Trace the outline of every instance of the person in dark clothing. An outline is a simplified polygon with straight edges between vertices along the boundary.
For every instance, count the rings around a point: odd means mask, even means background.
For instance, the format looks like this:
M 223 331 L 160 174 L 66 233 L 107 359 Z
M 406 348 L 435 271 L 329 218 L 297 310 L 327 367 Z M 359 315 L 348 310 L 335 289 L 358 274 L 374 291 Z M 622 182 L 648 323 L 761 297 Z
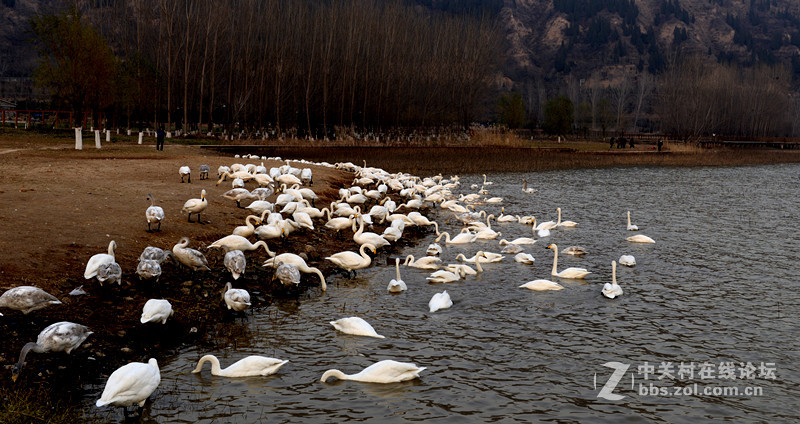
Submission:
M 616 141 L 614 136 L 613 135 L 610 139 L 610 149 L 613 149 L 614 146 Z
M 165 134 L 163 128 L 159 127 L 156 132 L 157 150 L 163 150 Z
M 628 144 L 630 148 L 634 148 L 634 140 L 632 137 L 628 139 Z

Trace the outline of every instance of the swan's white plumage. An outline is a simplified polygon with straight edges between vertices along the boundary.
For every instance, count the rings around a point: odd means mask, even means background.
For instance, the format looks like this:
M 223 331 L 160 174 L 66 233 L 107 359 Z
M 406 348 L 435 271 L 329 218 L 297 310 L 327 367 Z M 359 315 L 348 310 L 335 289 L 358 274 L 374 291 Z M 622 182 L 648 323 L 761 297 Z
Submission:
M 254 355 L 246 357 L 238 361 L 223 369 L 220 366 L 219 360 L 213 355 L 204 355 L 199 361 L 192 373 L 200 373 L 205 362 L 210 362 L 212 365 L 211 371 L 213 375 L 227 377 L 239 377 L 266 376 L 274 374 L 284 365 L 290 361 L 267 357 Z
M 626 238 L 627 241 L 637 243 L 641 243 L 652 244 L 656 242 L 651 238 L 645 235 L 639 234 L 637 235 L 631 236 Z
M 165 299 L 149 299 L 145 304 L 143 308 L 143 312 L 139 322 L 144 323 L 161 321 L 162 324 L 165 324 L 167 320 L 173 313 L 172 307 L 169 301 Z
M 391 279 L 387 288 L 388 292 L 397 293 L 407 290 L 407 286 L 405 282 L 401 279 L 400 274 L 399 266 L 400 262 L 400 258 L 395 258 L 396 272 L 396 279 Z
M 148 363 L 132 362 L 121 367 L 116 370 L 110 375 L 100 399 L 96 403 L 97 408 L 107 405 L 121 406 L 125 407 L 137 404 L 142 407 L 149 396 L 153 393 L 160 383 L 161 379 L 158 365 L 156 359 L 151 358 Z
M 425 367 L 418 367 L 412 363 L 407 363 L 390 360 L 384 360 L 369 366 L 357 374 L 347 375 L 336 369 L 332 369 L 325 372 L 321 378 L 321 382 L 325 382 L 331 377 L 335 377 L 341 380 L 349 380 L 374 383 L 390 383 L 406 381 L 419 377 L 419 373 L 426 369 Z
M 531 254 L 523 252 L 519 252 L 521 253 L 516 254 L 514 258 L 516 262 L 526 264 L 533 264 L 535 259 L 534 258 Z
M 240 312 L 251 306 L 250 299 L 250 295 L 248 291 L 244 289 L 236 289 L 232 288 L 232 284 L 228 281 L 224 289 L 223 299 L 228 309 L 232 309 L 235 311 Z
M 581 279 L 591 273 L 587 270 L 583 268 L 572 267 L 564 269 L 560 272 L 557 271 L 558 252 L 558 248 L 556 244 L 549 244 L 548 249 L 554 250 L 554 259 L 553 266 L 551 274 L 557 276 L 561 278 L 574 279 Z
M 622 265 L 631 267 L 636 265 L 636 261 L 634 256 L 630 255 L 622 255 L 619 259 L 619 264 Z
M 441 309 L 445 309 L 450 308 L 453 304 L 452 299 L 445 289 L 443 292 L 434 294 L 430 300 L 428 306 L 431 313 L 435 312 Z
M 378 334 L 368 322 L 359 317 L 349 317 L 347 318 L 343 318 L 330 322 L 330 323 L 336 330 L 346 334 L 356 335 L 379 338 L 386 338 L 383 336 Z
M 560 290 L 564 287 L 555 282 L 549 280 L 541 279 L 537 279 L 528 282 L 518 287 L 523 288 L 535 291 Z
M 616 278 L 616 261 L 612 261 L 612 283 L 605 283 L 601 293 L 606 297 L 612 299 L 623 294 L 623 290 L 621 288 L 617 283 Z
M 631 211 L 627 211 L 627 230 L 630 231 L 638 231 L 638 226 L 635 225 L 631 223 L 630 212 Z
M 115 261 L 115 256 L 114 251 L 116 247 L 116 243 L 113 240 L 109 242 L 108 249 L 107 253 L 96 254 L 91 257 L 87 263 L 84 275 L 85 279 L 90 279 L 96 276 L 98 270 L 101 265 L 113 262 Z

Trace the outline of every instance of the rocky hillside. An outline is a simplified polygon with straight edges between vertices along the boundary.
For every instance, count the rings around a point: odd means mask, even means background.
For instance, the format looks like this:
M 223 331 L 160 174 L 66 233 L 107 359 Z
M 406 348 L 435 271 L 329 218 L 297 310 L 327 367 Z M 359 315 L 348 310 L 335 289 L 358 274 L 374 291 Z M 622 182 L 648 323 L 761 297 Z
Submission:
M 507 0 L 498 15 L 506 33 L 508 44 L 506 75 L 516 81 L 532 78 L 551 79 L 559 75 L 572 75 L 578 78 L 586 78 L 598 71 L 603 79 L 623 70 L 659 73 L 675 55 L 688 53 L 702 55 L 710 60 L 733 62 L 748 65 L 760 63 L 772 64 L 779 63 L 793 64 L 795 75 L 800 75 L 800 2 L 792 0 Z

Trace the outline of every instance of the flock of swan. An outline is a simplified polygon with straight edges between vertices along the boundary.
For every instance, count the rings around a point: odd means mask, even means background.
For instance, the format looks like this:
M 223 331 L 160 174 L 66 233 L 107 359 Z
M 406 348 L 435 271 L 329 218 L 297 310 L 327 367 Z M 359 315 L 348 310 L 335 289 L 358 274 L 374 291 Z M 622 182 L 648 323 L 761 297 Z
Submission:
M 497 240 L 502 234 L 491 227 L 491 220 L 530 226 L 531 236 L 548 237 L 551 231 L 578 227 L 578 223 L 562 219 L 562 209 L 557 207 L 557 221 L 537 222 L 535 217 L 505 215 L 504 207 L 498 217 L 476 209 L 479 205 L 503 203 L 502 197 L 488 197 L 486 174 L 478 193 L 456 195 L 461 183 L 456 175 L 447 180 L 441 176 L 423 178 L 350 163 L 315 165 L 334 167 L 355 173 L 353 185 L 339 189 L 339 199 L 321 210 L 311 205 L 318 196 L 309 188 L 301 188 L 301 184 L 311 184 L 311 170 L 292 167 L 287 160 L 285 165 L 268 170 L 263 166 L 238 164 L 218 168 L 219 184 L 231 177 L 234 188 L 223 196 L 237 203 L 250 200 L 249 212 L 261 207 L 257 215 L 247 215 L 244 224 L 233 229 L 232 233 L 210 244 L 207 249 L 219 248 L 225 250 L 224 265 L 235 281 L 247 270 L 246 253 L 262 248 L 269 257 L 262 266 L 275 269 L 275 276 L 285 285 L 299 285 L 301 272 L 318 275 L 322 291 L 327 289 L 326 278 L 318 268 L 310 266 L 300 254 L 272 251 L 266 242 L 299 231 L 314 231 L 319 225 L 336 232 L 351 230 L 353 240 L 359 247 L 357 251 L 346 250 L 329 255 L 324 259 L 351 275 L 372 265 L 372 255 L 401 238 L 406 228 L 411 226 L 432 227 L 437 236 L 422 258 L 395 258 L 396 277 L 388 283 L 387 292 L 402 294 L 410 286 L 401 279 L 400 265 L 433 271 L 426 279 L 429 283 L 448 284 L 483 272 L 482 264 L 502 261 L 506 254 L 513 254 L 516 262 L 533 265 L 535 258 L 521 249 L 538 242 L 534 237 L 522 237 L 512 240 L 500 239 L 501 254 L 479 249 L 470 259 L 461 253 L 455 258 L 463 263 L 442 264 L 441 256 L 445 250 L 439 243 L 467 246 L 480 240 Z M 122 366 L 111 374 L 96 405 L 141 406 L 159 385 L 161 377 L 156 358 L 145 363 L 135 362 Z M 92 332 L 83 325 L 64 321 L 50 325 L 39 334 L 37 341 L 26 344 L 11 372 L 16 382 L 28 352 L 70 352 L 80 346 Z M 190 239 L 184 236 L 168 251 L 150 245 L 141 255 L 136 271 L 141 279 L 159 278 L 161 264 L 171 259 L 193 271 L 208 271 L 210 266 L 202 252 L 188 247 Z M 379 383 L 397 382 L 415 378 L 426 368 L 411 363 L 384 359 L 351 376 L 333 368 L 322 375 L 321 382 L 334 378 Z M 249 356 L 223 369 L 214 355 L 204 355 L 192 373 L 200 372 L 205 362 L 211 362 L 213 375 L 229 377 L 273 375 L 289 361 L 259 356 Z M 6 291 L 0 298 L 0 306 L 28 313 L 61 302 L 55 297 L 35 287 L 22 286 Z M 87 261 L 84 277 L 100 282 L 121 282 L 121 268 L 115 259 L 116 242 L 111 241 L 106 253 L 98 253 Z M 143 307 L 141 323 L 165 323 L 175 312 L 167 299 L 149 299 Z M 336 331 L 359 336 L 382 338 L 368 322 L 359 317 L 349 317 L 330 322 Z M 223 290 L 222 300 L 228 309 L 241 312 L 251 306 L 249 293 L 243 289 L 235 289 L 229 281 Z M 546 247 L 554 252 L 551 276 L 563 279 L 583 279 L 592 272 L 574 267 L 558 270 L 559 246 L 550 242 Z M 464 224 L 461 232 L 454 236 L 439 230 L 439 224 L 419 211 L 431 208 Z M 203 188 L 199 198 L 186 201 L 182 211 L 200 222 L 200 214 L 208 208 L 207 192 Z M 165 213 L 148 193 L 151 204 L 145 212 L 149 232 L 160 230 Z M 428 304 L 429 313 L 452 307 L 454 302 L 446 289 L 433 295 Z M 563 285 L 548 279 L 535 279 L 518 287 L 535 291 L 562 290 Z M 612 261 L 612 282 L 604 284 L 601 294 L 612 299 L 624 293 L 616 280 L 616 261 Z M 582 247 L 570 246 L 560 253 L 578 256 L 588 253 Z M 655 243 L 650 237 L 639 234 L 625 239 L 634 243 Z M 181 181 L 191 182 L 189 167 L 180 167 Z M 618 263 L 633 267 L 635 258 L 624 254 Z M 241 186 L 249 180 L 260 186 L 250 191 Z M 522 193 L 537 193 L 523 180 Z M 370 231 L 376 224 L 386 226 L 381 234 Z M 638 227 L 631 224 L 629 211 L 627 230 L 637 231 Z M 265 199 L 276 195 L 274 203 Z M 403 199 L 399 206 L 394 199 Z M 255 243 L 249 237 L 260 238 Z

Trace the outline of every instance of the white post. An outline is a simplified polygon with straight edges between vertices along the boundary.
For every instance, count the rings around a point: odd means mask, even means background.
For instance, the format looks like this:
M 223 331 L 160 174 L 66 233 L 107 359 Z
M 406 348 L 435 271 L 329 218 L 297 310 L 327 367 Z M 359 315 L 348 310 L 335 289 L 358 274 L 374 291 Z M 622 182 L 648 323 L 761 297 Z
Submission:
M 138 143 L 139 144 L 141 145 L 143 141 L 143 137 L 144 133 L 143 132 L 139 132 Z
M 120 131 L 118 127 L 116 130 L 116 133 L 118 136 Z
M 98 130 L 94 130 L 95 136 L 96 148 L 100 149 L 101 148 L 101 144 L 100 131 Z
M 76 127 L 75 130 L 75 149 L 78 150 L 82 150 L 82 130 L 80 127 Z
M 166 134 L 166 138 L 171 138 L 172 136 L 171 131 L 167 131 Z
M 111 140 L 111 132 L 110 130 L 106 130 L 106 142 L 110 142 Z
M 127 129 L 127 136 L 130 136 L 131 134 L 131 130 L 129 129 Z

